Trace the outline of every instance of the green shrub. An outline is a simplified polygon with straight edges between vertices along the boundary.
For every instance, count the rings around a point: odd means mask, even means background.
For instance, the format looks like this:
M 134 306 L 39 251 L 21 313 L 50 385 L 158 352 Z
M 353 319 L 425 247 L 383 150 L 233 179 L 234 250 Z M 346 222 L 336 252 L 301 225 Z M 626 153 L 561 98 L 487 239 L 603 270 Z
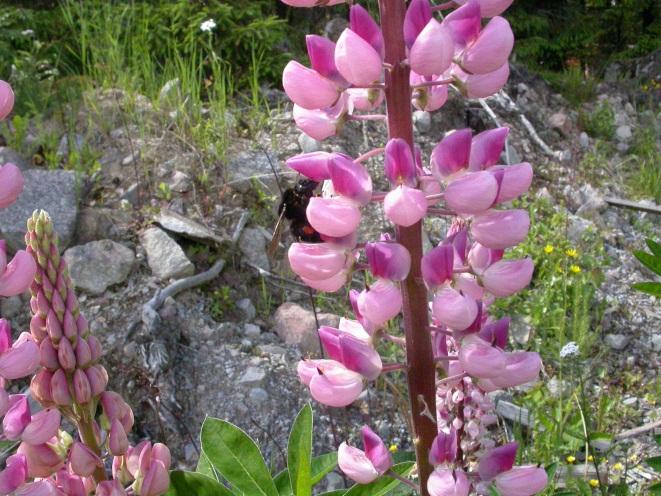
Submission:
M 579 124 L 591 137 L 608 140 L 612 139 L 615 131 L 615 116 L 611 107 L 607 102 L 603 102 L 592 112 L 587 112 L 582 109 L 579 113 Z

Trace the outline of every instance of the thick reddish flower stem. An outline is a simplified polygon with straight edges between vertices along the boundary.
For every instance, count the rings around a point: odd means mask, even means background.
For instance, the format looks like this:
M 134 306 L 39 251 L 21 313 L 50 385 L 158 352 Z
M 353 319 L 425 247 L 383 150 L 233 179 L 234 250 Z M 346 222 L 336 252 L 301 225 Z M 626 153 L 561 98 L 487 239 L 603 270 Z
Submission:
M 421 274 L 422 242 L 422 224 L 419 222 L 409 227 L 397 227 L 397 240 L 409 250 L 412 262 L 408 278 L 402 283 L 404 324 L 406 339 L 407 373 L 415 449 L 419 475 L 421 495 L 428 496 L 427 481 L 433 469 L 428 460 L 428 454 L 438 429 L 429 414 L 436 416 L 435 395 L 435 368 L 428 319 L 427 294 Z M 393 68 L 386 71 L 385 89 L 388 120 L 389 138 L 403 138 L 414 148 L 411 112 L 411 88 L 409 82 L 410 69 L 404 61 L 406 57 L 403 28 L 406 6 L 405 0 L 379 0 L 381 24 L 385 40 L 385 62 Z

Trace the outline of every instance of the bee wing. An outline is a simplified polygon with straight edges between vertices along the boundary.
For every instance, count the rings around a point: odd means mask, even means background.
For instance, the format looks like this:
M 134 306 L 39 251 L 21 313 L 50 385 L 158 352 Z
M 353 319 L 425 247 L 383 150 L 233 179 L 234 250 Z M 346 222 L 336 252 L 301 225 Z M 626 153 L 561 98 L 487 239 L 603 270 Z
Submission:
M 273 232 L 272 238 L 268 245 L 267 252 L 269 258 L 273 258 L 277 249 L 279 245 L 280 241 L 285 225 L 285 209 L 283 209 L 280 215 Z

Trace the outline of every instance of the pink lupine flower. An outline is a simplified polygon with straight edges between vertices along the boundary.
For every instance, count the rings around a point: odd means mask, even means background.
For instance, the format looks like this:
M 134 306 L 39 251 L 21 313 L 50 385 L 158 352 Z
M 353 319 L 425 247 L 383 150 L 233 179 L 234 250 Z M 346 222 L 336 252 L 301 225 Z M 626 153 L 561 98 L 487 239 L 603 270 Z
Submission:
M 300 362 L 297 369 L 300 381 L 309 387 L 312 397 L 316 400 L 326 405 L 336 407 L 344 407 L 356 400 L 363 390 L 363 376 L 357 372 L 351 371 L 335 360 L 305 360 Z
M 531 496 L 544 490 L 548 482 L 548 477 L 544 469 L 533 465 L 516 467 L 495 477 L 495 487 L 502 496 Z
M 502 13 L 512 4 L 513 0 L 478 0 L 481 16 L 487 18 L 493 17 Z M 462 5 L 466 3 L 469 0 L 455 0 L 455 3 Z
M 120 482 L 116 480 L 110 481 L 104 481 L 98 484 L 95 495 L 98 496 L 126 496 L 126 492 Z
M 334 58 L 335 48 L 335 43 L 324 37 L 316 35 L 306 35 L 306 42 L 307 50 L 312 68 L 324 77 L 330 79 L 337 85 L 341 87 L 349 85 L 339 73 L 335 64 Z
M 0 208 L 5 208 L 14 203 L 23 190 L 24 184 L 24 178 L 19 168 L 15 165 L 11 163 L 0 165 Z M 0 100 L 0 113 L 2 112 L 2 103 Z M 1 100 L 1 86 L 0 88 L 0 98 Z M 0 84 L 4 82 L 0 80 Z
M 115 456 L 120 456 L 126 454 L 129 446 L 127 435 L 121 423 L 117 418 L 112 421 L 108 435 L 108 450 Z
M 0 473 L 0 494 L 6 495 L 12 493 L 25 482 L 27 475 L 27 462 L 25 456 L 20 454 L 15 454 L 7 458 L 5 470 L 4 468 Z
M 349 235 L 357 229 L 361 218 L 361 213 L 359 208 L 356 203 L 348 199 L 341 197 L 323 198 L 325 197 L 311 197 L 306 210 L 307 218 L 310 224 L 317 232 L 334 237 L 341 237 Z
M 82 478 L 63 469 L 57 472 L 55 476 L 57 487 L 63 491 L 68 496 L 88 496 L 89 491 L 85 486 L 85 482 Z
M 59 411 L 51 408 L 40 411 L 31 417 L 30 423 L 26 426 L 21 435 L 23 441 L 33 445 L 43 444 L 47 442 L 52 438 L 57 435 L 61 420 L 61 415 Z
M 313 110 L 305 109 L 297 105 L 293 105 L 293 117 L 299 129 L 314 139 L 321 141 L 335 135 L 340 131 L 344 124 L 347 114 L 351 113 L 352 109 L 349 104 L 350 103 L 346 94 L 343 94 L 333 106 L 325 109 L 315 109 Z
M 473 334 L 463 339 L 458 355 L 460 365 L 469 375 L 480 378 L 491 379 L 502 374 L 506 363 L 505 355 L 502 350 L 494 347 L 479 337 Z
M 421 266 L 422 276 L 426 284 L 431 288 L 440 286 L 447 282 L 452 280 L 453 273 L 454 251 L 452 244 L 444 243 L 429 251 L 422 257 Z
M 515 462 L 518 446 L 518 442 L 511 442 L 491 450 L 482 456 L 479 461 L 478 470 L 481 480 L 486 481 L 490 481 L 499 474 L 511 470 Z
M 489 168 L 489 171 L 500 176 L 500 184 L 496 202 L 499 203 L 506 202 L 514 199 L 526 192 L 531 186 L 533 174 L 532 167 L 528 162 L 509 166 L 496 166 Z
M 341 35 L 336 44 L 335 57 L 335 63 L 341 75 L 350 83 L 356 86 L 367 86 L 379 81 L 382 73 L 382 59 L 380 54 L 376 51 L 372 45 L 348 27 Z
M 0 354 L 0 377 L 10 380 L 18 379 L 26 376 L 30 374 L 38 367 L 40 359 L 38 347 L 29 333 L 22 333 L 12 347 Z
M 492 174 L 487 171 L 480 171 L 478 172 L 470 172 L 452 181 L 447 187 L 444 194 L 444 198 L 448 206 L 455 211 L 462 214 L 477 214 L 483 212 L 492 206 L 497 197 L 498 189 L 498 183 Z
M 432 14 L 431 7 L 428 0 L 412 0 L 408 6 L 404 21 L 404 34 L 405 42 L 408 48 L 411 48 L 421 32 L 432 18 Z
M 335 83 L 323 76 L 313 69 L 310 69 L 295 61 L 290 61 L 286 66 L 283 72 L 283 77 L 282 81 L 284 90 L 290 99 L 296 104 L 305 109 L 311 110 L 324 108 L 332 106 L 338 99 L 340 93 Z
M 386 194 L 383 204 L 386 217 L 392 222 L 398 226 L 409 227 L 420 221 L 426 215 L 428 204 L 425 194 L 420 190 L 403 184 L 398 186 Z
M 473 272 L 478 275 L 481 275 L 489 266 L 502 259 L 504 252 L 503 250 L 498 250 L 487 248 L 478 242 L 474 242 L 470 249 L 467 260 Z
M 13 91 L 11 87 L 6 81 L 0 80 L 0 120 L 4 120 L 11 112 L 13 108 L 15 99 Z M 2 182 L 0 180 L 0 185 Z
M 470 489 L 470 483 L 464 471 L 460 469 L 455 470 L 440 466 L 435 468 L 428 480 L 427 486 L 430 496 L 468 496 Z
M 443 20 L 443 24 L 448 27 L 453 37 L 455 44 L 459 47 L 463 47 L 476 39 L 480 33 L 481 27 L 481 23 L 480 6 L 476 0 L 468 0 L 464 5 L 447 15 Z
M 510 26 L 507 20 L 498 16 L 492 18 L 482 30 L 474 42 L 467 47 L 461 59 L 461 67 L 466 71 L 473 74 L 486 74 L 495 71 L 503 66 L 506 62 L 512 50 L 514 42 L 514 37 Z
M 354 109 L 364 111 L 371 111 L 380 107 L 384 100 L 385 96 L 384 92 L 382 90 L 374 88 L 348 88 L 346 92 Z
M 305 7 L 330 6 L 341 4 L 346 2 L 346 0 L 282 0 L 282 2 L 288 5 L 295 7 Z
M 530 220 L 527 210 L 516 209 L 514 210 L 490 210 L 476 216 L 473 219 L 470 230 L 475 240 L 485 247 L 493 249 L 503 249 L 515 246 L 524 240 L 527 236 L 530 225 Z
M 412 103 L 416 109 L 432 112 L 441 108 L 446 102 L 448 98 L 448 84 L 436 85 L 437 86 L 415 88 L 412 97 Z M 444 76 L 439 76 L 435 78 L 428 79 L 421 76 L 413 71 L 411 71 L 410 80 L 410 84 L 414 86 L 427 81 L 440 81 Z
M 9 395 L 9 408 L 2 421 L 3 433 L 7 439 L 13 441 L 19 439 L 24 430 L 30 422 L 31 417 L 29 404 L 26 396 L 21 394 Z
M 27 290 L 32 282 L 36 273 L 37 267 L 33 257 L 23 250 L 18 251 L 9 263 L 6 262 L 7 258 L 6 253 L 6 242 L 0 239 L 0 297 L 7 297 L 19 295 Z
M 347 256 L 345 250 L 330 243 L 292 243 L 288 251 L 288 257 L 292 270 L 298 275 L 307 279 L 318 280 L 327 279 L 336 275 L 344 268 L 347 260 Z
M 353 4 L 350 9 L 349 21 L 350 29 L 370 44 L 378 54 L 382 57 L 384 56 L 384 41 L 383 34 L 380 27 L 372 17 L 367 10 L 358 4 Z
M 481 281 L 485 288 L 495 296 L 500 297 L 509 296 L 517 292 L 526 287 L 530 283 L 534 269 L 534 264 L 530 258 L 516 260 L 501 260 L 489 266 L 484 272 L 481 277 Z
M 391 242 L 374 242 L 365 244 L 365 250 L 366 256 L 371 272 L 375 277 L 398 281 L 406 279 L 410 270 L 411 262 L 411 258 L 407 249 L 402 244 Z
M 45 444 L 37 445 L 32 445 L 22 441 L 17 450 L 17 453 L 25 456 L 27 462 L 28 472 L 28 477 L 48 477 L 64 466 L 64 459 L 51 447 L 50 442 Z M 57 439 L 53 438 L 52 442 L 57 442 Z
M 350 304 L 358 322 L 364 330 L 364 331 L 370 335 L 372 335 L 378 326 L 377 326 L 363 315 L 362 314 L 358 305 L 358 300 L 360 296 L 361 292 L 354 289 L 349 290 L 349 298 Z
M 5 387 L 0 387 L 0 417 L 4 417 L 10 406 L 9 393 L 3 388 Z
M 384 167 L 386 176 L 392 185 L 396 185 L 405 184 L 412 187 L 416 186 L 416 166 L 410 145 L 404 140 L 399 138 L 389 140 L 385 147 L 384 160 Z
M 328 169 L 328 165 L 334 154 L 319 151 L 321 152 L 315 152 L 300 154 L 290 158 L 286 162 L 287 166 L 314 181 L 321 182 L 331 177 Z
M 418 36 L 410 50 L 409 58 L 411 69 L 422 76 L 429 77 L 442 74 L 450 67 L 454 53 L 454 45 L 452 37 L 448 29 L 436 20 L 432 18 Z
M 319 291 L 329 292 L 331 293 L 340 290 L 347 282 L 350 275 L 350 270 L 344 269 L 333 276 L 326 279 L 308 279 L 301 276 L 301 280 L 308 286 Z
M 458 69 L 453 71 L 454 76 L 460 81 L 459 88 L 466 97 L 474 99 L 486 98 L 495 94 L 501 90 L 509 78 L 510 72 L 509 62 L 505 62 L 502 66 L 491 72 L 480 74 L 468 74 Z
M 478 305 L 474 299 L 461 293 L 450 287 L 443 287 L 436 295 L 433 301 L 432 308 L 433 315 L 439 322 L 456 331 L 462 331 L 469 327 L 475 320 L 478 315 Z
M 432 172 L 439 180 L 443 180 L 468 166 L 471 150 L 471 145 L 472 133 L 470 129 L 462 129 L 450 133 L 445 136 L 438 145 L 433 148 L 431 159 L 431 166 Z
M 338 464 L 343 473 L 352 480 L 360 484 L 367 484 L 372 482 L 389 470 L 392 465 L 392 456 L 383 442 L 368 426 L 363 426 L 361 429 L 362 440 L 365 451 L 359 449 L 351 446 L 344 441 L 338 449 Z
M 433 442 L 429 455 L 429 461 L 433 466 L 445 463 L 451 463 L 455 461 L 458 449 L 457 431 L 454 427 L 450 427 L 447 431 L 440 430 Z
M 490 378 L 491 383 L 500 388 L 509 388 L 536 381 L 539 375 L 542 365 L 541 359 L 538 353 L 532 352 L 517 351 L 505 353 L 505 365 L 502 373 L 495 377 Z
M 340 154 L 334 154 L 328 164 L 328 169 L 334 192 L 361 205 L 366 205 L 370 201 L 372 194 L 372 183 L 371 176 L 363 166 Z
M 69 453 L 70 458 L 69 461 L 72 471 L 76 474 L 83 477 L 91 476 L 97 468 L 103 467 L 103 464 L 99 457 L 87 446 L 80 442 L 74 442 Z
M 497 346 L 502 349 L 506 347 L 509 333 L 509 327 L 511 319 L 506 317 L 494 322 L 487 322 L 480 330 L 478 334 L 480 338 L 493 345 Z
M 473 137 L 470 150 L 469 169 L 470 171 L 480 170 L 498 163 L 502 152 L 505 146 L 506 140 L 509 133 L 509 128 L 503 127 L 499 127 L 482 132 Z
M 318 331 L 321 342 L 329 358 L 337 361 L 341 363 L 347 368 L 362 375 L 368 380 L 374 380 L 380 375 L 382 368 L 382 362 L 380 357 L 371 344 L 341 330 L 326 326 L 321 326 Z
M 376 326 L 381 326 L 394 317 L 401 311 L 402 305 L 402 296 L 399 287 L 394 283 L 385 279 L 378 279 L 370 288 L 362 291 L 359 295 L 357 300 L 357 304 L 361 314 Z

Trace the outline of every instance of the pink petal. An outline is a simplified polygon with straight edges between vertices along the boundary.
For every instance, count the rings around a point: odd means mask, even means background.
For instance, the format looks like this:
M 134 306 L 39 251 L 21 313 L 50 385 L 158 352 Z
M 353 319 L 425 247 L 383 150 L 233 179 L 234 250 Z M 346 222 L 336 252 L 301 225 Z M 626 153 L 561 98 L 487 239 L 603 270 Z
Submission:
M 538 353 L 522 351 L 518 352 L 505 353 L 505 367 L 503 371 L 499 376 L 491 378 L 491 381 L 500 388 L 509 388 L 535 381 L 537 380 L 542 366 L 541 358 Z
M 384 279 L 379 279 L 367 290 L 362 291 L 358 297 L 357 304 L 361 314 L 376 326 L 380 326 L 397 315 L 401 311 L 402 303 L 402 297 L 400 289 L 396 284 Z
M 343 155 L 337 154 L 333 154 L 329 163 L 328 168 L 335 193 L 342 196 L 350 199 L 362 205 L 366 205 L 370 201 L 372 194 L 372 181 L 370 176 L 366 169 L 360 164 L 355 162 Z
M 495 71 L 503 66 L 506 62 L 512 50 L 514 42 L 514 37 L 510 26 L 507 20 L 501 17 L 494 17 L 489 22 L 482 30 L 476 41 L 468 47 L 463 56 L 461 62 L 462 68 L 472 74 L 486 74 Z
M 15 165 L 11 163 L 7 163 L 4 165 L 0 166 L 0 208 L 5 208 L 14 203 L 23 190 L 24 184 L 24 178 L 19 168 Z M 2 111 L 2 102 L 0 99 L 0 114 Z M 0 80 L 0 84 L 5 82 Z M 2 87 L 0 85 L 0 93 Z
M 352 480 L 360 484 L 369 484 L 378 478 L 379 474 L 376 469 L 363 451 L 349 445 L 343 441 L 338 449 L 338 464 L 343 473 Z
M 500 297 L 509 296 L 523 289 L 530 283 L 534 269 L 534 264 L 530 258 L 516 260 L 502 260 L 493 264 L 485 270 L 481 279 L 484 286 L 487 290 L 495 296 Z
M 327 365 L 320 367 L 323 372 L 312 377 L 309 384 L 311 394 L 314 399 L 325 405 L 336 407 L 342 407 L 347 406 L 357 399 L 361 393 L 363 388 L 363 380 L 362 375 L 349 370 L 338 363 L 336 365 L 330 366 Z
M 382 57 L 384 56 L 384 41 L 382 32 L 380 27 L 371 16 L 367 10 L 358 4 L 351 5 L 349 18 L 350 24 L 350 29 L 370 44 L 378 54 Z
M 335 53 L 335 62 L 338 69 L 341 74 L 347 81 L 356 86 L 367 86 L 381 79 L 382 67 L 382 60 L 380 55 L 371 45 L 355 32 L 347 28 L 337 41 Z
M 336 197 L 332 198 L 314 197 L 310 199 L 306 212 L 309 223 L 319 233 L 335 237 L 341 237 L 349 235 L 356 230 L 360 222 L 361 216 L 360 209 L 351 201 Z
M 509 133 L 509 128 L 505 127 L 501 127 L 482 132 L 475 136 L 472 141 L 470 154 L 469 171 L 480 170 L 498 163 L 506 142 L 507 137 Z
M 388 471 L 393 464 L 392 455 L 380 437 L 366 425 L 361 428 L 361 433 L 366 455 L 380 475 Z
M 425 195 L 421 190 L 410 187 L 406 185 L 400 185 L 388 193 L 384 199 L 384 211 L 387 218 L 392 222 L 397 225 L 405 227 L 411 226 L 418 222 L 425 216 L 428 205 Z
M 335 292 L 342 288 L 347 282 L 349 273 L 347 270 L 343 270 L 331 277 L 326 279 L 322 279 L 314 280 L 301 277 L 302 281 L 308 286 L 319 291 L 328 292 Z
M 480 33 L 481 25 L 481 21 L 480 8 L 478 2 L 474 0 L 469 0 L 466 4 L 447 15 L 442 23 L 449 28 L 456 44 L 460 46 L 464 46 L 476 39 Z
M 468 496 L 470 489 L 470 484 L 465 474 L 461 469 L 453 470 L 442 466 L 438 466 L 431 475 L 428 480 L 427 487 L 430 496 Z
M 11 112 L 13 108 L 15 99 L 13 91 L 11 87 L 6 81 L 0 80 L 0 120 L 4 120 Z M 2 182 L 0 180 L 0 185 Z
M 544 490 L 548 482 L 548 477 L 544 469 L 533 465 L 516 467 L 508 471 L 497 476 L 495 480 L 495 484 L 496 488 L 502 496 L 531 496 Z
M 431 159 L 431 166 L 432 172 L 439 180 L 443 179 L 468 166 L 471 149 L 472 130 L 468 129 L 462 129 L 453 132 L 445 136 L 441 142 L 433 149 Z
M 433 301 L 432 307 L 433 315 L 438 321 L 452 329 L 458 331 L 466 330 L 475 320 L 478 314 L 478 307 L 476 302 L 473 298 L 463 295 L 451 287 L 443 287 L 437 294 Z
M 0 275 L 0 296 L 6 297 L 19 295 L 27 290 L 30 286 L 35 276 L 37 268 L 34 257 L 23 250 L 19 250 L 12 260 L 6 265 L 4 273 Z
M 480 477 L 483 481 L 491 481 L 497 474 L 510 470 L 513 466 L 516 459 L 516 455 L 519 443 L 511 442 L 497 448 L 493 449 L 485 454 L 480 459 L 478 469 Z
M 464 370 L 470 375 L 475 377 L 494 380 L 492 379 L 501 374 L 505 366 L 505 355 L 501 350 L 492 346 L 488 343 L 475 335 L 471 335 L 464 339 L 459 350 L 459 362 Z
M 409 57 L 411 69 L 422 76 L 429 77 L 442 74 L 450 67 L 454 53 L 454 43 L 451 34 L 448 29 L 436 20 L 432 18 L 419 35 L 411 48 Z
M 509 78 L 510 74 L 510 67 L 507 61 L 503 65 L 491 72 L 479 74 L 466 75 L 463 79 L 462 77 L 464 94 L 469 98 L 476 99 L 489 97 L 501 90 Z
M 432 17 L 432 12 L 429 0 L 412 0 L 407 9 L 404 22 L 404 34 L 405 42 L 408 48 L 412 47 L 416 39 L 420 33 L 428 23 Z
M 288 257 L 292 270 L 299 276 L 314 280 L 318 280 L 327 279 L 335 275 L 343 269 L 347 259 L 345 251 L 334 246 L 328 243 L 293 243 L 288 250 Z
M 321 182 L 327 179 L 330 179 L 330 174 L 328 170 L 328 164 L 333 156 L 330 152 L 314 152 L 297 155 L 288 159 L 286 163 L 287 166 L 314 181 Z
M 488 169 L 491 171 L 502 171 L 502 177 L 498 194 L 496 200 L 499 203 L 513 200 L 527 191 L 532 183 L 533 173 L 532 166 L 528 163 L 522 163 L 506 167 L 498 166 Z
M 530 225 L 530 220 L 527 210 L 516 209 L 514 210 L 490 210 L 482 214 L 475 216 L 471 224 L 470 230 L 475 240 L 485 247 L 493 249 L 503 249 L 515 246 L 526 238 Z
M 340 92 L 334 83 L 321 75 L 317 71 L 308 68 L 295 61 L 290 61 L 286 66 L 283 72 L 283 88 L 291 100 L 296 104 L 306 109 L 319 109 L 331 106 L 337 101 Z
M 452 181 L 447 187 L 444 193 L 444 198 L 448 206 L 453 210 L 461 214 L 477 214 L 485 211 L 492 206 L 497 197 L 498 189 L 498 184 L 492 173 L 485 171 L 468 173 Z

